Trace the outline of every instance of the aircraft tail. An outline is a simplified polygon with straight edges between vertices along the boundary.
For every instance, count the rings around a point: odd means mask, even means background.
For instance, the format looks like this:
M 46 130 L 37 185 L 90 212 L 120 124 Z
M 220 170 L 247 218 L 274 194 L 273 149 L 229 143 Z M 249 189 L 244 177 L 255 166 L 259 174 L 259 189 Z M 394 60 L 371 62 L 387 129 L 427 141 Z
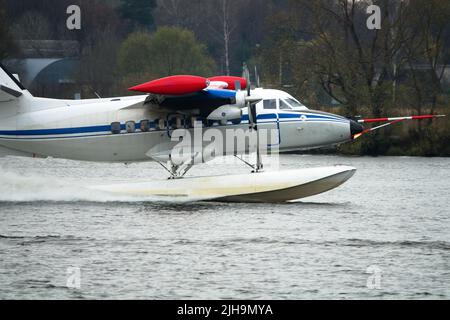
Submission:
M 8 117 L 14 116 L 18 110 L 30 104 L 35 98 L 31 95 L 14 75 L 12 75 L 0 62 L 0 131 L 1 131 L 6 122 L 2 122 L 2 120 L 8 121 Z M 32 156 L 34 155 L 11 149 L 4 146 L 0 145 L 0 157 L 11 156 Z M 8 130 L 14 130 L 15 127 L 7 126 Z
M 37 98 L 34 98 L 30 92 L 23 86 L 19 80 L 0 63 L 0 119 L 7 118 L 13 116 L 18 112 L 23 111 L 21 112 L 32 110 L 35 106 Z

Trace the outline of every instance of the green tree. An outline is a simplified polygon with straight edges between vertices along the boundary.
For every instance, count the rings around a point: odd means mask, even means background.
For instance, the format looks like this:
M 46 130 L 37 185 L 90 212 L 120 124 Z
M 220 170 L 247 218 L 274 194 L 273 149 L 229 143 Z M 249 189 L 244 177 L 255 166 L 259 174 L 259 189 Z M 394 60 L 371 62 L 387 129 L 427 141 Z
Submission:
M 130 74 L 136 74 L 149 73 L 151 68 L 149 63 L 151 51 L 151 41 L 152 39 L 150 34 L 146 32 L 136 32 L 129 35 L 127 39 L 123 42 L 119 49 L 118 56 L 118 63 L 119 73 L 124 76 Z
M 174 27 L 161 27 L 152 35 L 146 32 L 137 32 L 130 35 L 120 47 L 118 57 L 118 63 L 119 73 L 125 78 L 132 80 L 142 80 L 147 76 L 146 82 L 152 78 L 156 78 L 180 74 L 190 74 L 204 76 L 211 75 L 215 69 L 215 65 L 212 59 L 208 54 L 205 46 L 197 42 L 193 33 L 187 30 Z
M 205 46 L 197 41 L 193 33 L 187 30 L 174 27 L 163 27 L 158 29 L 156 33 L 152 36 L 151 44 L 152 52 L 152 71 L 159 75 L 166 76 L 177 74 L 193 74 L 206 76 L 211 74 L 215 68 L 214 62 L 208 54 Z

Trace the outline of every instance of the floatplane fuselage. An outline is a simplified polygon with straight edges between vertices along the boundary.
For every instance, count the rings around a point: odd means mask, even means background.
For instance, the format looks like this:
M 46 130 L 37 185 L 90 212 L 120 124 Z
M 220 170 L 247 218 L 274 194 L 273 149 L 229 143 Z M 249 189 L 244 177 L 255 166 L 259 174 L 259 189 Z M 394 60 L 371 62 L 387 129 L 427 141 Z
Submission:
M 193 137 L 195 120 L 203 124 L 203 135 L 208 136 L 211 130 L 223 132 L 224 141 L 222 145 L 234 148 L 224 153 L 232 154 L 238 146 L 228 143 L 226 130 L 233 130 L 237 133 L 249 130 L 248 111 L 243 108 L 241 120 L 225 123 L 206 121 L 200 117 L 187 117 L 183 114 L 161 111 L 145 103 L 147 96 L 138 96 L 107 99 L 83 100 L 76 101 L 44 99 L 31 97 L 26 91 L 20 98 L 21 102 L 14 101 L 3 103 L 0 112 L 0 145 L 11 150 L 28 156 L 61 158 L 87 161 L 110 162 L 127 162 L 154 161 L 147 153 L 158 145 L 165 146 L 177 143 L 171 139 L 173 132 L 178 129 L 186 129 Z M 280 109 L 280 105 L 292 102 L 299 104 L 293 97 L 281 91 L 259 89 L 254 92 L 258 94 L 265 99 L 257 104 L 257 118 L 259 129 L 266 129 L 272 133 L 269 143 L 281 152 L 303 150 L 344 143 L 351 140 L 356 131 L 352 131 L 352 121 L 342 117 L 308 110 L 303 106 L 299 111 L 292 108 Z M 238 150 L 244 152 L 249 150 Z

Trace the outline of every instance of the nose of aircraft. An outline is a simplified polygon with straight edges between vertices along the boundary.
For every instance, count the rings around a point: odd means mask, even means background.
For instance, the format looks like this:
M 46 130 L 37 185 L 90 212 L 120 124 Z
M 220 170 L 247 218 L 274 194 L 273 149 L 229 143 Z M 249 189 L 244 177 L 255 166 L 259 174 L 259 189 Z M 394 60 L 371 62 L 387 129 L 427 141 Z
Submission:
M 351 136 L 353 137 L 358 134 L 362 133 L 364 131 L 364 127 L 359 123 L 353 120 L 350 120 L 350 126 Z

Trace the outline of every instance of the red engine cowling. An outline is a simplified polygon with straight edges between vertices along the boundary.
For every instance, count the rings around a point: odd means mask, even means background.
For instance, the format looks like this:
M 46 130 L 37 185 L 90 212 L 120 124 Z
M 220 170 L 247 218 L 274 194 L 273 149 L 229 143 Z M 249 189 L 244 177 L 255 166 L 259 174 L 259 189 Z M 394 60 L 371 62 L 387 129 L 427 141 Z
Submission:
M 193 93 L 198 92 L 206 88 L 209 84 L 209 80 L 205 78 L 196 76 L 184 75 L 179 75 L 177 76 L 172 76 L 152 81 L 139 85 L 129 88 L 130 91 L 135 91 L 139 92 L 156 94 L 165 95 L 184 95 Z
M 247 81 L 246 79 L 241 77 L 227 76 L 216 76 L 218 77 L 213 77 L 208 79 L 208 80 L 213 81 L 219 81 L 227 83 L 228 85 L 227 89 L 232 90 L 236 90 L 236 82 L 240 82 L 241 88 L 243 90 L 245 90 L 247 87 Z

